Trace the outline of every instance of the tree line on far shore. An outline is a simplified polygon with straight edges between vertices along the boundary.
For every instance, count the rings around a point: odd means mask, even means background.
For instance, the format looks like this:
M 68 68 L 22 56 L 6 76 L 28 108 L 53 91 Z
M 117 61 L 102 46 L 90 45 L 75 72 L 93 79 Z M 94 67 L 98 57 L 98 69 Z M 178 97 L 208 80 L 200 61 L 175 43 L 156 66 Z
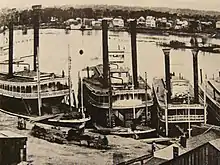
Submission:
M 216 22 L 220 17 L 219 15 L 211 15 L 205 14 L 207 15 L 201 15 L 199 14 L 193 15 L 190 13 L 186 14 L 165 12 L 160 11 L 156 11 L 149 9 L 138 10 L 118 9 L 102 8 L 98 9 L 98 8 L 95 9 L 90 7 L 86 8 L 78 8 L 70 7 L 66 8 L 56 7 L 46 7 L 48 8 L 43 8 L 41 11 L 41 22 L 46 23 L 47 23 L 51 22 L 51 18 L 53 17 L 57 18 L 57 22 L 62 23 L 67 20 L 73 18 L 92 18 L 96 19 L 106 17 L 116 17 L 120 16 L 125 20 L 130 19 L 128 18 L 133 18 L 137 19 L 142 16 L 144 17 L 149 16 L 153 16 L 157 18 L 165 17 L 168 19 L 174 20 L 178 18 L 193 19 L 203 21 L 207 21 Z M 27 25 L 31 24 L 32 9 L 24 9 L 26 10 L 16 11 L 14 14 L 14 23 L 18 25 Z M 0 24 L 4 24 L 8 23 L 9 17 L 9 13 L 5 14 L 2 14 L 0 17 L 1 17 Z

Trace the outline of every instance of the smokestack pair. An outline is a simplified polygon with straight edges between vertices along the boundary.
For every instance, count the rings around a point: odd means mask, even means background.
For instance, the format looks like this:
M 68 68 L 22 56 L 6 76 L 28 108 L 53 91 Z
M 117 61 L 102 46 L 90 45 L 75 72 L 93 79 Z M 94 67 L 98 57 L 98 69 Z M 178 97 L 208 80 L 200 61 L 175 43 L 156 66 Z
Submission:
M 167 97 L 167 102 L 170 103 L 171 101 L 171 83 L 170 66 L 170 56 L 169 58 L 170 53 L 170 49 L 163 49 L 163 50 L 165 57 L 165 79 L 166 83 Z M 193 68 L 194 84 L 194 103 L 198 104 L 199 103 L 198 86 L 198 54 L 199 50 L 198 49 L 194 49 L 192 50 L 193 58 Z
M 34 5 L 33 7 L 32 5 L 33 13 L 33 18 L 34 34 L 34 71 L 38 70 L 37 69 L 36 59 L 37 57 L 37 53 L 39 45 L 39 17 L 40 13 L 41 5 Z M 13 20 L 14 22 L 13 16 L 13 12 L 8 26 L 9 30 L 9 65 L 8 76 L 11 77 L 13 76 Z M 14 9 L 12 9 L 12 12 L 16 10 Z
M 108 76 L 109 64 L 108 47 L 108 25 L 107 20 L 103 20 L 102 23 L 102 31 L 103 49 L 103 69 L 104 87 L 106 87 L 107 88 L 109 84 L 108 83 Z M 137 66 L 137 54 L 136 37 L 136 27 L 137 23 L 136 20 L 130 22 L 130 28 L 131 38 L 132 56 L 132 60 L 133 78 L 133 82 L 134 88 L 137 88 L 138 86 Z

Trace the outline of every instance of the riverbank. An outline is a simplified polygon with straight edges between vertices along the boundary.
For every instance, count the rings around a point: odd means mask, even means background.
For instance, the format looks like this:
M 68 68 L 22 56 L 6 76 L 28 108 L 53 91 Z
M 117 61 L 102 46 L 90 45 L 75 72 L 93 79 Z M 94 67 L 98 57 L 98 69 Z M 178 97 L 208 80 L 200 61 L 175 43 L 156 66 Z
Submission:
M 34 165 L 49 165 L 47 164 L 54 165 L 70 165 L 74 164 L 87 165 L 93 164 L 94 165 L 112 165 L 113 161 L 113 153 L 120 153 L 124 156 L 124 160 L 128 160 L 132 158 L 139 157 L 140 155 L 144 155 L 151 151 L 151 145 L 129 138 L 124 138 L 117 136 L 108 135 L 107 138 L 108 138 L 111 149 L 107 150 L 100 150 L 83 147 L 71 144 L 72 145 L 51 143 L 47 141 L 33 137 L 29 134 L 33 124 L 27 123 L 27 130 L 19 130 L 16 128 L 17 124 L 17 118 L 10 116 L 0 112 L 0 123 L 1 121 L 0 128 L 2 130 L 9 130 L 16 133 L 27 136 L 28 137 L 27 148 L 28 156 L 27 161 Z M 157 146 L 162 148 L 164 146 L 160 145 L 162 146 Z
M 219 30 L 214 29 L 210 31 L 198 31 L 192 32 L 184 30 L 180 30 L 161 28 L 153 28 L 141 27 L 137 27 L 137 33 L 144 34 L 152 35 L 167 36 L 172 35 L 182 37 L 201 37 L 205 36 L 218 38 L 220 37 L 218 37 L 220 33 Z M 66 27 L 63 25 L 51 25 L 49 26 L 40 26 L 40 29 L 64 29 L 65 31 Z M 109 31 L 120 32 L 129 32 L 129 28 L 127 27 L 119 27 L 121 28 L 113 27 L 109 27 Z M 92 27 L 88 29 L 82 29 L 84 30 L 78 29 L 71 29 L 74 30 L 88 31 L 95 30 L 101 30 L 101 26 L 100 28 L 92 28 Z M 14 29 L 17 30 L 22 30 L 23 27 L 21 26 L 15 26 Z M 27 29 L 32 29 L 32 26 L 27 26 Z

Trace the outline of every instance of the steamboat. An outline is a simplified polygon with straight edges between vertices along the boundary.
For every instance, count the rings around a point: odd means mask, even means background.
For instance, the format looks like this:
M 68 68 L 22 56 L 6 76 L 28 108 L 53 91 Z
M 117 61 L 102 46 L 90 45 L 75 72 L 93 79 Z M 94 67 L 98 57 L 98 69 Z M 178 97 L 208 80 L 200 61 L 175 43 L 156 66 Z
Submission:
M 208 121 L 210 124 L 219 125 L 220 119 L 220 83 L 220 72 L 218 77 L 214 77 L 213 75 L 213 78 L 207 79 L 207 76 L 204 81 L 202 77 L 202 70 L 200 70 L 201 72 L 201 82 L 199 85 L 199 90 L 201 97 L 205 99 L 207 103 L 208 119 Z
M 17 63 L 13 59 L 13 19 L 11 18 L 9 25 L 9 50 L 8 69 L 8 73 L 0 73 L 0 105 L 1 111 L 18 117 L 37 122 L 40 122 L 52 125 L 64 127 L 79 128 L 85 128 L 85 122 L 89 120 L 89 118 L 86 118 L 83 111 L 79 111 L 76 107 L 75 102 L 74 92 L 72 91 L 70 73 L 67 78 L 64 74 L 58 75 L 54 73 L 50 73 L 40 72 L 39 68 L 39 17 L 41 5 L 34 5 L 33 8 L 34 17 L 33 15 L 34 31 L 34 63 L 33 70 L 26 66 L 24 70 L 13 72 L 13 65 Z M 70 72 L 71 60 L 69 58 L 69 72 Z M 19 62 L 19 66 L 23 64 L 22 62 Z
M 133 75 L 129 74 L 129 69 L 125 67 L 124 62 L 125 53 L 124 50 L 108 50 L 108 28 L 107 21 L 103 19 L 102 24 L 103 50 L 103 63 L 95 66 L 85 68 L 84 70 L 88 74 L 83 78 L 82 85 L 84 96 L 84 103 L 93 123 L 95 123 L 97 129 L 102 129 L 108 132 L 113 132 L 116 134 L 120 134 L 119 130 L 115 131 L 109 128 L 110 129 L 103 129 L 107 127 L 116 128 L 124 128 L 124 131 L 122 131 L 125 136 L 130 134 L 127 128 L 132 128 L 132 130 L 137 130 L 137 131 L 136 134 L 143 133 L 155 132 L 155 129 L 148 129 L 147 131 L 143 129 L 138 130 L 138 126 L 145 125 L 149 124 L 150 117 L 150 113 L 153 102 L 152 94 L 150 86 L 147 84 L 147 80 L 137 75 L 137 63 L 136 40 L 136 23 L 134 20 L 131 24 L 131 34 L 132 56 L 132 61 Z
M 165 56 L 165 82 L 163 78 L 153 78 L 153 91 L 155 98 L 155 102 L 157 107 L 157 111 L 155 115 L 157 116 L 158 120 L 157 126 L 158 130 L 162 135 L 169 136 L 179 136 L 179 133 L 184 134 L 188 131 L 188 136 L 191 136 L 191 124 L 197 124 L 206 123 L 206 102 L 202 102 L 199 100 L 204 100 L 199 96 L 198 85 L 198 70 L 197 57 L 198 51 L 193 51 L 193 57 L 194 79 L 194 87 L 190 84 L 189 80 L 185 79 L 181 74 L 179 76 L 175 76 L 176 73 L 170 74 L 170 63 L 169 59 L 170 49 L 163 49 Z

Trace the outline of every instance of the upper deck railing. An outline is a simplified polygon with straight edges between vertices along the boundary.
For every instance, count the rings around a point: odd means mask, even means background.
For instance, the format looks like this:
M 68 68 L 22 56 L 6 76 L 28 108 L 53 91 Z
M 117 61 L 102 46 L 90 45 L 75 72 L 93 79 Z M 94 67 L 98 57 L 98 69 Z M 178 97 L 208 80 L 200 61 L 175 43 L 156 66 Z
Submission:
M 26 81 L 20 82 L 12 81 L 4 80 L 0 80 L 0 84 L 4 85 L 17 86 L 33 86 L 38 85 L 37 82 L 38 81 Z M 45 84 L 60 82 L 66 82 L 67 80 L 67 78 L 51 78 L 49 79 L 41 80 L 40 82 L 41 84 Z
M 30 99 L 37 99 L 38 97 L 38 93 L 25 93 L 10 91 L 2 89 L 0 89 L 0 94 L 6 96 L 15 98 Z M 41 92 L 41 98 L 48 98 L 55 97 L 64 96 L 68 94 L 69 94 L 69 89 L 66 89 L 64 90 L 51 91 L 45 92 Z

